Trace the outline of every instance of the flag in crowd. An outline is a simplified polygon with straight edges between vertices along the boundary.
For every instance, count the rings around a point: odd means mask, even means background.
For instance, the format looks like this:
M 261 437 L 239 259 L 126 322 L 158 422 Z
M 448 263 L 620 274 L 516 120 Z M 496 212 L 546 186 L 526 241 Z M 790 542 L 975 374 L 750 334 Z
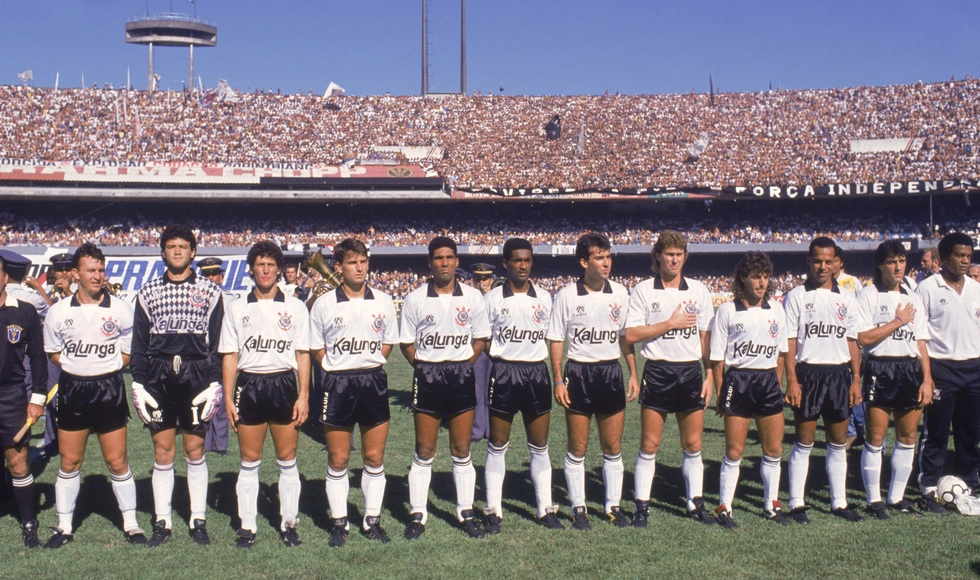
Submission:
M 21 82 L 28 82 L 33 81 L 33 73 L 32 69 L 30 69 L 17 74 L 18 78 Z

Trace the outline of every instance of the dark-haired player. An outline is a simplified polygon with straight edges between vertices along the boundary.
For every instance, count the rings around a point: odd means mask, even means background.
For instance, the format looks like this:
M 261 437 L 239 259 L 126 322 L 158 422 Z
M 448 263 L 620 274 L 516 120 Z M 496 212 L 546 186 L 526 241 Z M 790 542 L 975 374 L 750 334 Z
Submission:
M 895 418 L 896 441 L 891 461 L 891 478 L 887 500 L 888 506 L 905 513 L 918 513 L 904 497 L 906 486 L 913 467 L 915 441 L 923 406 L 931 404 L 933 387 L 926 343 L 930 337 L 922 302 L 918 295 L 907 291 L 903 284 L 907 253 L 901 241 L 889 240 L 879 245 L 875 253 L 874 283 L 862 289 L 857 300 L 859 320 L 858 343 L 864 348 L 863 395 L 867 408 L 867 430 L 861 458 L 862 475 L 867 496 L 867 512 L 879 519 L 888 519 L 880 493 L 880 479 L 884 438 L 892 413 Z
M 416 539 L 423 533 L 427 517 L 427 499 L 441 418 L 446 414 L 449 422 L 450 447 L 457 500 L 457 516 L 469 537 L 482 538 L 485 531 L 472 519 L 476 474 L 469 454 L 475 404 L 475 381 L 473 364 L 483 351 L 490 332 L 483 298 L 478 290 L 458 282 L 455 276 L 458 265 L 457 246 L 449 237 L 437 236 L 428 244 L 428 262 L 432 277 L 428 283 L 407 295 L 402 308 L 400 347 L 405 357 L 414 368 L 412 406 L 414 412 L 416 441 L 414 458 L 408 477 L 412 519 L 404 532 L 407 539 Z
M 792 289 L 785 297 L 784 304 L 788 328 L 788 353 L 786 359 L 787 388 L 785 400 L 793 408 L 796 438 L 789 460 L 789 517 L 799 523 L 809 523 L 804 497 L 810 455 L 815 437 L 817 418 L 823 417 L 827 441 L 826 466 L 830 489 L 832 513 L 848 521 L 857 522 L 864 520 L 846 500 L 846 444 L 849 409 L 861 402 L 860 358 L 857 343 L 857 314 L 852 293 L 840 290 L 832 275 L 836 254 L 834 240 L 821 236 L 813 239 L 809 246 L 807 259 L 809 272 L 805 283 Z
M 718 520 L 721 525 L 730 529 L 737 528 L 731 511 L 750 423 L 754 416 L 763 454 L 760 471 L 763 484 L 764 514 L 766 518 L 783 525 L 790 525 L 777 499 L 781 469 L 781 459 L 784 424 L 781 382 L 787 343 L 784 309 L 770 300 L 772 289 L 771 278 L 773 266 L 768 256 L 759 252 L 748 252 L 736 265 L 732 282 L 733 301 L 722 304 L 717 311 L 710 340 L 712 375 L 717 392 L 717 410 L 724 416 L 726 448 L 720 472 Z
M 127 429 L 130 413 L 121 369 L 129 362 L 134 313 L 128 302 L 112 296 L 105 288 L 105 255 L 95 244 L 85 243 L 76 250 L 72 259 L 74 277 L 77 281 L 77 291 L 54 304 L 49 311 L 44 325 L 45 349 L 53 363 L 61 369 L 56 405 L 60 467 L 55 485 L 55 501 L 59 522 L 54 535 L 45 543 L 45 548 L 59 548 L 73 539 L 73 514 L 81 483 L 80 471 L 89 434 L 95 431 L 112 480 L 112 488 L 122 515 L 125 537 L 130 544 L 146 544 L 148 540 L 136 521 L 136 485 L 127 460 Z
M 585 462 L 592 415 L 596 417 L 603 458 L 602 472 L 605 491 L 605 513 L 608 521 L 619 528 L 632 525 L 620 506 L 624 468 L 621 454 L 626 402 L 635 399 L 639 389 L 636 373 L 635 353 L 624 335 L 630 294 L 625 287 L 609 280 L 612 263 L 611 244 L 602 234 L 590 233 L 580 237 L 576 244 L 576 257 L 582 270 L 580 280 L 565 287 L 557 294 L 546 338 L 550 341 L 550 356 L 554 380 L 555 400 L 566 409 L 567 447 L 564 468 L 573 517 L 573 528 L 584 531 L 591 528 L 587 514 L 585 490 Z M 619 359 L 623 355 L 629 368 L 628 392 L 624 392 L 622 370 Z M 567 341 L 567 364 L 562 368 L 563 344 Z
M 224 318 L 218 351 L 223 355 L 222 368 L 225 406 L 229 420 L 238 436 L 241 458 L 241 466 L 236 487 L 241 528 L 237 532 L 237 548 L 249 549 L 255 541 L 259 479 L 258 475 L 266 432 L 271 431 L 279 469 L 280 534 L 285 546 L 292 547 L 301 544 L 297 531 L 299 498 L 301 485 L 296 458 L 299 427 L 308 417 L 308 395 L 310 371 L 308 310 L 299 299 L 287 296 L 277 286 L 283 268 L 283 252 L 272 241 L 259 241 L 250 248 L 246 259 L 255 286 L 244 299 L 231 302 Z
M 221 289 L 214 283 L 196 275 L 191 267 L 197 248 L 195 235 L 187 226 L 166 227 L 159 240 L 166 271 L 162 277 L 148 282 L 139 289 L 135 311 L 131 361 L 133 400 L 138 416 L 150 430 L 155 452 L 154 467 L 151 478 L 156 519 L 149 545 L 156 548 L 170 538 L 172 525 L 171 505 L 174 483 L 173 463 L 176 453 L 176 430 L 180 427 L 187 468 L 187 482 L 190 501 L 190 527 L 193 540 L 202 546 L 211 543 L 205 527 L 208 472 L 204 450 L 204 437 L 209 419 L 223 403 L 221 382 L 221 363 L 217 351 L 223 313 Z
M 35 549 L 41 545 L 37 532 L 36 509 L 36 490 L 28 459 L 27 438 L 15 443 L 14 437 L 28 419 L 32 423 L 43 415 L 47 389 L 47 368 L 40 317 L 34 307 L 27 302 L 12 297 L 5 289 L 8 282 L 8 252 L 0 250 L 0 330 L 4 333 L 0 340 L 0 446 L 3 450 L 6 466 L 12 478 L 13 496 L 20 516 L 24 546 Z M 31 395 L 25 390 L 26 372 L 25 363 L 29 361 L 31 373 Z
M 949 233 L 941 239 L 938 250 L 941 263 L 940 274 L 931 276 L 920 283 L 916 291 L 922 300 L 929 327 L 928 353 L 934 385 L 933 404 L 926 409 L 919 459 L 919 486 L 924 496 L 919 506 L 926 511 L 939 513 L 944 511 L 935 498 L 936 485 L 944 470 L 951 423 L 956 456 L 955 472 L 973 489 L 980 487 L 980 385 L 980 284 L 966 275 L 971 262 L 974 240 L 964 233 Z
M 550 529 L 564 529 L 557 517 L 558 507 L 552 504 L 552 468 L 548 451 L 551 402 L 551 385 L 546 361 L 549 353 L 545 338 L 551 315 L 552 301 L 549 293 L 531 284 L 530 277 L 533 260 L 533 246 L 524 238 L 510 238 L 503 245 L 503 265 L 507 273 L 506 282 L 486 294 L 487 309 L 492 332 L 489 352 L 493 361 L 488 392 L 488 406 L 490 410 L 490 429 L 485 470 L 487 501 L 486 516 L 486 532 L 499 533 L 502 516 L 502 490 L 506 469 L 505 458 L 514 417 L 518 412 L 522 414 L 530 457 L 530 476 L 535 489 L 538 521 Z
M 368 286 L 366 282 L 369 269 L 368 249 L 362 241 L 349 238 L 334 246 L 335 267 L 342 282 L 338 288 L 319 297 L 312 307 L 310 345 L 313 357 L 325 372 L 324 385 L 314 396 L 316 419 L 323 427 L 328 450 L 328 465 L 325 488 L 333 522 L 329 546 L 342 547 L 348 536 L 347 504 L 350 486 L 348 474 L 352 435 L 355 424 L 360 426 L 363 467 L 360 486 L 364 497 L 364 516 L 361 528 L 366 537 L 386 543 L 391 540 L 379 523 L 386 484 L 383 462 L 389 427 L 388 379 L 384 367 L 394 345 L 399 342 L 396 313 L 392 299 L 388 294 Z

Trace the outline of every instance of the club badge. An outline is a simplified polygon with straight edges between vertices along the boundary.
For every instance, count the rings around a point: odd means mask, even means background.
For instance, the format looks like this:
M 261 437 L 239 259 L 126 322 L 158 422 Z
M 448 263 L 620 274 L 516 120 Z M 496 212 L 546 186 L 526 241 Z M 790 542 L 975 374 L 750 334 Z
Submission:
M 7 333 L 6 333 L 8 342 L 12 344 L 18 344 L 20 341 L 22 335 L 23 329 L 22 327 L 15 325 L 8 325 L 7 328 Z
M 613 323 L 618 323 L 622 315 L 622 306 L 615 303 L 611 303 L 613 304 L 609 304 L 610 309 L 609 313 L 609 317 Z
M 199 308 L 207 306 L 207 299 L 203 290 L 196 288 L 191 288 L 189 295 L 189 300 L 191 305 Z
M 102 318 L 102 324 L 100 328 L 101 334 L 107 338 L 110 338 L 119 334 L 120 330 L 119 321 L 110 316 L 108 317 Z
M 372 314 L 373 321 L 371 326 L 374 333 L 383 333 L 385 329 L 385 318 L 386 318 L 384 314 Z
M 847 318 L 848 310 L 846 305 L 839 303 L 835 303 L 837 307 L 836 314 L 837 318 L 842 322 Z
M 532 319 L 535 323 L 539 324 L 543 324 L 547 322 L 547 315 L 544 308 L 542 304 L 536 303 L 532 308 Z
M 469 323 L 470 319 L 470 309 L 464 306 L 456 307 L 456 312 L 455 321 L 458 326 L 465 327 Z
M 776 320 L 769 320 L 769 327 L 768 331 L 771 338 L 776 339 L 779 334 L 779 326 Z
M 281 330 L 285 331 L 289 331 L 292 327 L 292 317 L 287 310 L 287 312 L 281 312 L 277 313 L 279 317 L 278 320 L 278 325 Z

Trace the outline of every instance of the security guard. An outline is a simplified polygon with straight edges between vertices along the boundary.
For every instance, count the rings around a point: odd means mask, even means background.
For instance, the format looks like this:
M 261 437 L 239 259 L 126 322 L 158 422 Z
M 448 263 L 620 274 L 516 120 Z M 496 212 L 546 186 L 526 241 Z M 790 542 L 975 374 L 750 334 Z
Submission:
M 54 304 L 61 299 L 72 295 L 73 291 L 72 287 L 74 282 L 71 275 L 73 268 L 72 255 L 68 253 L 60 253 L 49 257 L 51 265 L 48 270 L 50 274 L 46 280 L 49 290 L 46 292 Z
M 474 370 L 476 389 L 476 402 L 472 440 L 476 441 L 486 439 L 489 435 L 489 410 L 487 404 L 487 397 L 492 363 L 485 349 L 474 364 Z M 494 267 L 487 263 L 478 263 L 470 266 L 469 271 L 472 275 L 472 283 L 484 296 L 492 289 L 495 278 Z
M 205 452 L 217 452 L 223 455 L 227 453 L 229 438 L 229 425 L 225 405 L 220 405 L 210 424 L 205 436 Z M 198 267 L 202 276 L 217 284 L 222 290 L 224 305 L 226 312 L 229 303 L 237 299 L 237 295 L 224 288 L 224 278 L 225 270 L 222 258 L 212 257 L 202 259 L 198 263 Z

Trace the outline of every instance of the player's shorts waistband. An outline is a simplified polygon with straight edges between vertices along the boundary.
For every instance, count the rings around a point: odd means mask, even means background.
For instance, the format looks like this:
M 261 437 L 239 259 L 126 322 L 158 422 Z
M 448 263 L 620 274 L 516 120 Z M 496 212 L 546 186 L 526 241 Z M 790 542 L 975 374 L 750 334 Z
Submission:
M 64 381 L 69 379 L 77 381 L 97 381 L 116 376 L 121 372 L 121 368 L 106 374 L 92 376 L 86 376 L 76 375 L 63 371 L 61 372 L 59 381 Z
M 671 361 L 663 360 L 651 359 L 646 362 L 647 365 L 653 364 L 654 365 L 668 367 L 684 367 L 700 363 L 697 359 L 689 361 Z
M 755 374 L 770 373 L 774 371 L 776 367 L 761 369 L 751 368 L 729 367 L 726 371 L 726 373 L 732 373 Z
M 510 365 L 518 366 L 529 367 L 537 366 L 545 362 L 544 360 L 534 361 L 517 361 L 509 360 L 498 357 L 490 357 L 491 361 L 495 364 L 500 363 L 504 363 Z M 579 363 L 582 364 L 589 364 L 587 363 Z
M 289 374 L 293 374 L 296 372 L 292 369 L 285 369 L 285 370 L 269 372 L 267 373 L 259 373 L 242 370 L 239 370 L 239 375 L 242 376 L 267 377 L 274 377 L 281 376 Z
M 327 375 L 338 376 L 360 375 L 364 375 L 376 373 L 383 368 L 381 365 L 376 365 L 371 367 L 355 369 L 347 369 L 343 370 L 325 371 Z M 429 365 L 434 363 L 425 363 Z
M 434 367 L 457 365 L 470 363 L 469 359 L 446 361 L 431 362 L 417 359 L 416 361 L 416 365 L 426 365 Z
M 830 371 L 843 369 L 850 371 L 850 363 L 828 364 L 819 364 L 804 362 L 797 362 L 797 368 L 804 367 L 813 370 L 825 370 Z
M 572 359 L 568 359 L 568 362 L 574 363 L 579 365 L 588 366 L 607 366 L 615 364 L 618 365 L 619 363 L 619 359 L 614 359 L 592 362 L 585 362 Z
M 900 362 L 913 360 L 917 360 L 917 357 L 899 356 L 878 356 L 872 355 L 865 358 L 866 361 L 883 362 Z

